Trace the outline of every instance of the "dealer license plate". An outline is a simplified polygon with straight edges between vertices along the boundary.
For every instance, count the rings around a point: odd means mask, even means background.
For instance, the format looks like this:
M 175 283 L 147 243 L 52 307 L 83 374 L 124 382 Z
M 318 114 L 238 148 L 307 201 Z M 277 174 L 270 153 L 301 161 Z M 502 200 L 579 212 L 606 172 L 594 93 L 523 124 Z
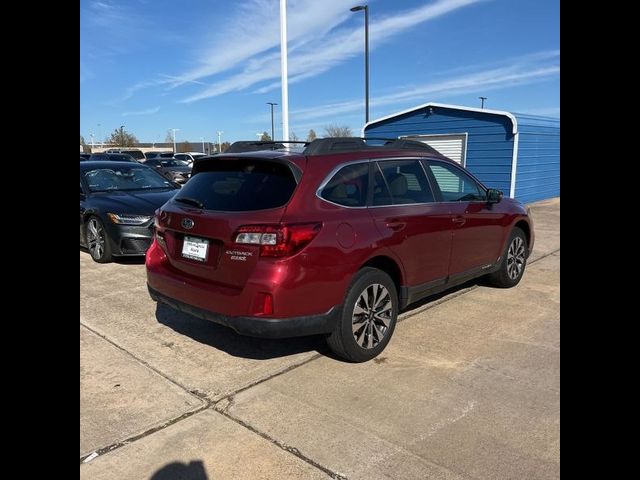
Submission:
M 207 259 L 208 250 L 209 244 L 209 240 L 186 236 L 185 235 L 183 243 L 182 255 L 183 257 L 203 262 Z

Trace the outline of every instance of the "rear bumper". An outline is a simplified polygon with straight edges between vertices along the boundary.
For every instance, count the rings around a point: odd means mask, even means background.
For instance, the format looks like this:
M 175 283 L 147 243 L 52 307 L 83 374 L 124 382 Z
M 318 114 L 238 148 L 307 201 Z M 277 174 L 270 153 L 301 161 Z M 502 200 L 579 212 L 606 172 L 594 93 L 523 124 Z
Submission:
M 205 310 L 166 296 L 148 286 L 149 294 L 154 301 L 163 303 L 179 311 L 231 328 L 239 334 L 248 336 L 266 338 L 285 338 L 328 333 L 332 331 L 336 322 L 341 309 L 333 306 L 326 314 L 285 318 L 269 318 L 238 316 L 229 316 Z

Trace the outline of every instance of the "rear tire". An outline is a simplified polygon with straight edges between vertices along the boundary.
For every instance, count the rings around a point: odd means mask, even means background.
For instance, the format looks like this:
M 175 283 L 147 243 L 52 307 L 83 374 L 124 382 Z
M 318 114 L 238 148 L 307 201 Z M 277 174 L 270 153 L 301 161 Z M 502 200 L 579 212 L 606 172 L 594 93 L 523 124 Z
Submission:
M 508 241 L 498 270 L 493 273 L 488 275 L 488 281 L 492 286 L 500 288 L 511 288 L 519 283 L 523 275 L 526 265 L 528 248 L 526 236 L 521 228 L 515 227 L 512 231 Z
M 384 350 L 392 336 L 397 322 L 398 310 L 398 297 L 395 285 L 391 278 L 384 272 L 375 268 L 365 267 L 356 274 L 348 289 L 342 311 L 334 330 L 327 338 L 328 347 L 338 356 L 352 362 L 364 362 L 374 358 Z

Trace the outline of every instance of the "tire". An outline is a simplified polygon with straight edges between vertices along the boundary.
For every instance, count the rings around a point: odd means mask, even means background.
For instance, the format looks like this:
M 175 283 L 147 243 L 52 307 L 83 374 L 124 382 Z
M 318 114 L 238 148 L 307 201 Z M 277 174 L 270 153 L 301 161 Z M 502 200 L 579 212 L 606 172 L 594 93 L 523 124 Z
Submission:
M 373 359 L 383 351 L 389 342 L 396 326 L 398 313 L 398 297 L 395 285 L 391 278 L 384 272 L 375 268 L 365 267 L 356 274 L 347 291 L 341 314 L 332 333 L 327 338 L 328 347 L 338 356 L 352 362 L 363 362 Z M 373 302 L 378 304 L 373 311 L 367 306 Z
M 524 273 L 527 259 L 527 239 L 522 229 L 515 227 L 512 231 L 503 253 L 501 262 L 498 270 L 488 275 L 488 281 L 492 286 L 500 288 L 509 288 L 513 287 L 519 283 Z
M 91 216 L 87 221 L 85 229 L 85 241 L 90 254 L 93 260 L 98 263 L 109 263 L 112 259 L 112 253 L 110 240 L 102 222 L 97 216 Z

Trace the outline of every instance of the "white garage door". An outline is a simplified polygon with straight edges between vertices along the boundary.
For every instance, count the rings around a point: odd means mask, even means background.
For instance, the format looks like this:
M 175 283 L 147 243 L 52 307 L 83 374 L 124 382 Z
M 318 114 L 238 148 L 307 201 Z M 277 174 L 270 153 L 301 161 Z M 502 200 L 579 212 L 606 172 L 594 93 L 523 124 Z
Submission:
M 401 137 L 410 140 L 420 141 L 427 144 L 435 149 L 443 155 L 451 159 L 464 166 L 466 158 L 466 148 L 467 134 L 448 134 L 446 135 L 420 135 Z

